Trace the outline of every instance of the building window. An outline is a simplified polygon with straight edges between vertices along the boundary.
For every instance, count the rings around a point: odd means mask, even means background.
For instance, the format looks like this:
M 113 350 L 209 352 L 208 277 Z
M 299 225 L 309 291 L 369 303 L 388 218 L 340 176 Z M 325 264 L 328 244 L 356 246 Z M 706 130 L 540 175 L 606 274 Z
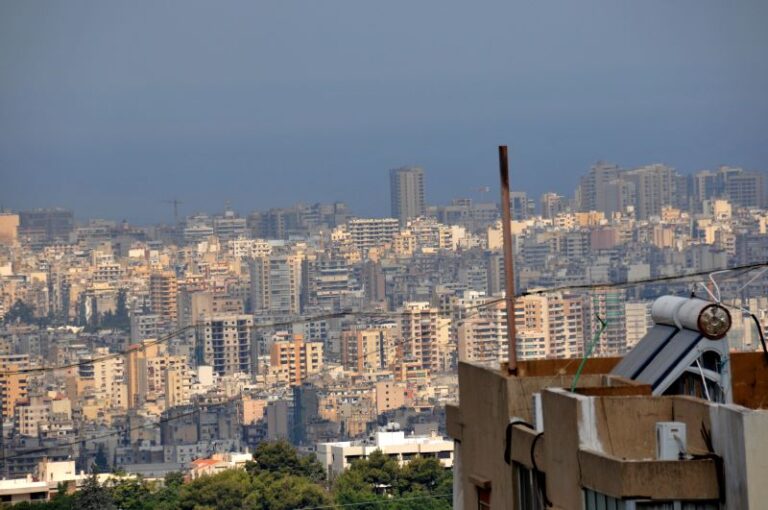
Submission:
M 513 467 L 515 474 L 515 493 L 517 496 L 517 510 L 542 510 L 545 508 L 544 503 L 544 496 L 535 475 L 532 470 L 523 465 L 518 463 L 514 463 Z
M 687 501 L 653 502 L 632 501 L 628 501 L 626 506 L 627 510 L 712 510 L 719 510 L 720 506 L 718 502 L 708 501 L 699 501 L 701 502 Z
M 584 506 L 585 510 L 596 510 L 600 509 L 607 510 L 635 510 L 627 507 L 624 501 L 597 492 L 589 489 L 584 489 Z
M 484 487 L 476 486 L 477 494 L 478 510 L 490 510 L 491 506 L 491 487 Z
M 633 499 L 623 500 L 616 498 L 588 489 L 584 489 L 584 506 L 585 510 L 719 510 L 720 506 L 719 502 L 715 501 L 651 501 L 640 499 Z

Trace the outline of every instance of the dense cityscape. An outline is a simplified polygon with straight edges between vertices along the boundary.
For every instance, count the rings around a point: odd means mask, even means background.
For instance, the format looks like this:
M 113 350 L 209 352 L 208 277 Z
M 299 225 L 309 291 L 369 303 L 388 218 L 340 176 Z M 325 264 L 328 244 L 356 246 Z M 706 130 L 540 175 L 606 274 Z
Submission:
M 390 217 L 358 217 L 343 203 L 298 204 L 280 209 L 183 214 L 184 198 L 168 200 L 170 222 L 148 226 L 78 217 L 70 210 L 56 208 L 0 212 L 0 396 L 2 400 L 2 498 L 10 502 L 16 493 L 47 499 L 50 483 L 89 484 L 89 473 L 162 481 L 179 498 L 176 475 L 192 480 L 234 468 L 265 485 L 252 461 L 254 451 L 297 458 L 295 474 L 310 477 L 297 493 L 309 499 L 262 508 L 293 508 L 366 501 L 345 493 L 356 483 L 343 473 L 358 459 L 403 467 L 398 480 L 417 485 L 407 467 L 413 459 L 430 462 L 434 484 L 391 491 L 416 507 L 450 505 L 450 482 L 443 471 L 454 464 L 454 441 L 446 435 L 446 405 L 458 402 L 458 363 L 497 368 L 508 359 L 501 210 L 484 188 L 479 199 L 458 198 L 442 206 L 424 202 L 430 173 L 419 167 L 402 167 L 389 171 Z M 548 192 L 536 199 L 519 190 L 511 192 L 517 354 L 519 361 L 623 356 L 653 328 L 651 305 L 661 295 L 698 296 L 754 313 L 764 331 L 768 324 L 768 301 L 762 265 L 768 258 L 765 174 L 727 166 L 683 176 L 663 163 L 628 169 L 601 162 L 585 172 L 571 198 Z M 728 342 L 734 351 L 758 351 L 761 335 L 748 314 L 734 313 Z M 374 499 L 382 490 L 356 487 Z M 337 485 L 311 485 L 321 479 Z

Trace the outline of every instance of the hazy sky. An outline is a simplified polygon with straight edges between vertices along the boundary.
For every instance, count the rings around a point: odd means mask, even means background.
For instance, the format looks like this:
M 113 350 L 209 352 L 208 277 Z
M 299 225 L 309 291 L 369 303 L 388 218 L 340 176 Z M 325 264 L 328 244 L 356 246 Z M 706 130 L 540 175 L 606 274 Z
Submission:
M 686 173 L 723 164 L 768 171 L 768 4 L 765 0 L 497 1 L 219 1 L 67 2 L 8 0 L 0 1 L 0 205 L 17 209 L 57 205 L 73 208 L 78 218 L 92 216 L 143 222 L 171 219 L 170 206 L 161 202 L 178 195 L 182 212 L 222 210 L 227 199 L 240 213 L 293 203 L 344 200 L 359 214 L 388 215 L 388 169 L 412 163 L 425 167 L 428 201 L 444 203 L 457 196 L 477 196 L 477 187 L 490 185 L 497 200 L 497 144 L 509 144 L 513 187 L 537 195 L 548 190 L 570 193 L 581 174 L 600 158 L 628 166 L 664 161 Z

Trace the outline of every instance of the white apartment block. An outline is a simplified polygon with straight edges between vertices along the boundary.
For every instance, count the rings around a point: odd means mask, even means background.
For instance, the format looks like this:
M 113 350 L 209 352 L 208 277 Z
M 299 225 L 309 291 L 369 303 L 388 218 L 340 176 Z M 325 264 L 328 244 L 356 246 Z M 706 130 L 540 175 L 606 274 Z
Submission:
M 321 443 L 317 445 L 317 458 L 326 469 L 330 477 L 340 474 L 356 460 L 366 458 L 378 449 L 390 458 L 398 461 L 401 465 L 406 464 L 415 457 L 436 458 L 446 468 L 451 468 L 453 464 L 453 456 L 454 448 L 453 441 L 437 435 L 416 435 L 406 436 L 404 431 L 389 431 L 379 430 L 366 441 L 353 441 L 329 443 Z
M 399 231 L 399 221 L 394 218 L 363 218 L 350 220 L 346 226 L 356 249 L 365 254 L 372 248 L 391 242 Z
M 267 257 L 271 254 L 272 248 L 271 244 L 267 240 L 259 239 L 237 238 L 227 242 L 227 247 L 230 255 L 235 259 L 265 257 Z
M 253 259 L 249 262 L 251 303 L 254 312 L 270 312 L 274 314 L 300 314 L 300 308 L 302 272 L 301 268 L 302 258 L 299 254 L 273 254 L 269 256 L 259 257 Z

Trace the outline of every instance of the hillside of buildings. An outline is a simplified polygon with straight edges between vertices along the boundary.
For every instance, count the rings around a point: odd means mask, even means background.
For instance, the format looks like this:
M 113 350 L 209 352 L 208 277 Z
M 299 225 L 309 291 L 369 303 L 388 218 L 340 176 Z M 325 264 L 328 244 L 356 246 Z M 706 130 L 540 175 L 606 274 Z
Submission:
M 408 166 L 390 171 L 391 217 L 359 218 L 342 203 L 299 204 L 279 209 L 182 214 L 176 222 L 147 226 L 78 217 L 61 208 L 0 213 L 0 398 L 2 402 L 0 472 L 9 489 L 0 484 L 0 495 L 15 503 L 35 497 L 56 500 L 57 486 L 46 482 L 40 467 L 48 462 L 74 463 L 71 472 L 123 472 L 143 478 L 150 498 L 168 496 L 161 482 L 171 473 L 194 474 L 202 461 L 225 466 L 276 440 L 290 441 L 303 456 L 314 454 L 326 479 L 342 479 L 353 465 L 380 450 L 406 474 L 425 463 L 450 471 L 455 460 L 453 441 L 446 438 L 446 406 L 458 400 L 458 366 L 463 362 L 497 369 L 507 358 L 508 338 L 499 205 L 486 197 L 457 199 L 446 205 L 425 203 L 426 171 Z M 511 196 L 516 299 L 517 356 L 520 361 L 567 359 L 567 369 L 576 368 L 583 357 L 623 356 L 652 328 L 651 303 L 665 293 L 717 300 L 731 310 L 730 350 L 758 352 L 768 321 L 768 214 L 763 173 L 727 167 L 685 176 L 662 164 L 629 169 L 599 162 L 585 174 L 571 197 L 546 192 L 537 202 L 519 190 Z M 338 482 L 305 485 L 320 504 L 340 503 Z M 250 485 L 261 479 L 248 472 L 215 477 L 225 485 L 229 477 L 247 477 Z M 381 497 L 408 495 L 417 490 L 396 488 Z M 194 482 L 179 489 L 180 496 L 196 486 Z

